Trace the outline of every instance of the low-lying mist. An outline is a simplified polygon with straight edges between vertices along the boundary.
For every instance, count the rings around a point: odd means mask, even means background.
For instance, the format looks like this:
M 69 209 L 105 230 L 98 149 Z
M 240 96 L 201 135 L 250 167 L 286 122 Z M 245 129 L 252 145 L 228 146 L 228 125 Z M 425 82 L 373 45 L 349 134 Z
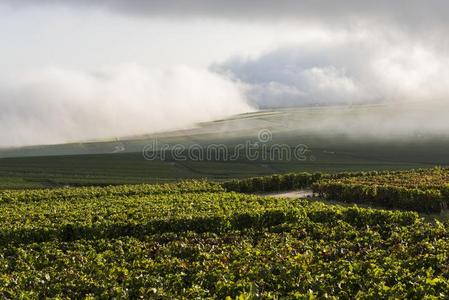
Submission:
M 251 110 L 238 86 L 225 77 L 209 71 L 181 66 L 165 70 L 144 68 L 137 65 L 121 65 L 116 67 L 89 73 L 58 68 L 48 68 L 0 81 L 0 123 L 1 133 L 0 146 L 18 146 L 38 144 L 48 144 L 97 139 L 105 139 L 177 129 L 192 126 L 197 122 L 211 120 Z
M 219 65 L 214 65 L 212 69 L 220 73 L 226 74 L 244 85 L 248 101 L 255 104 L 258 108 L 273 109 L 293 107 L 318 107 L 292 116 L 293 120 L 286 116 L 284 122 L 285 128 L 296 128 L 298 132 L 302 132 L 320 136 L 342 136 L 360 141 L 373 140 L 422 140 L 428 138 L 441 138 L 449 136 L 449 121 L 447 117 L 449 110 L 449 53 L 442 46 L 411 38 L 402 32 L 390 32 L 388 36 L 383 32 L 372 30 L 368 33 L 356 31 L 347 36 L 332 40 L 312 43 L 287 46 L 268 51 L 255 58 L 235 57 Z M 339 105 L 339 109 L 328 108 Z
M 282 110 L 282 117 L 273 117 L 272 128 L 280 133 L 291 133 L 300 138 L 304 136 L 328 139 L 346 141 L 366 143 L 367 142 L 407 142 L 418 143 L 432 140 L 449 141 L 449 123 L 446 116 L 449 111 L 449 103 L 442 101 L 430 101 L 426 103 L 409 101 L 368 105 L 355 105 L 320 107 L 316 108 L 290 109 Z
M 190 128 L 199 122 L 207 122 L 235 114 L 262 109 L 309 106 L 318 107 L 302 117 L 284 118 L 285 127 L 320 136 L 339 135 L 358 140 L 390 140 L 434 138 L 445 138 L 449 129 L 447 114 L 449 110 L 449 55 L 437 47 L 408 41 L 403 36 L 402 43 L 383 42 L 380 35 L 372 34 L 365 36 L 313 44 L 277 48 L 250 59 L 236 57 L 215 65 L 208 70 L 182 66 L 168 69 L 148 69 L 135 64 L 121 65 L 92 72 L 55 68 L 45 69 L 0 79 L 0 125 L 2 132 L 0 146 L 14 146 L 61 143 L 115 138 Z M 378 106 L 352 110 L 352 106 L 381 104 Z M 327 109 L 328 106 L 340 106 L 340 109 Z M 223 128 L 223 132 L 239 128 Z

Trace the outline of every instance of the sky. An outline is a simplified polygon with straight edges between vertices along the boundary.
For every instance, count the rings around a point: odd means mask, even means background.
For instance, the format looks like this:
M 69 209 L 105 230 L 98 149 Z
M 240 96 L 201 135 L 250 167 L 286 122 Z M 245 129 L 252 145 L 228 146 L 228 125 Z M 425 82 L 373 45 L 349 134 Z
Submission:
M 0 0 L 0 147 L 59 143 L 135 135 L 189 127 L 197 123 L 265 108 L 318 105 L 338 105 L 411 101 L 424 104 L 449 101 L 449 5 L 446 1 L 388 0 L 368 1 L 230 0 L 226 1 L 210 0 L 40 0 Z

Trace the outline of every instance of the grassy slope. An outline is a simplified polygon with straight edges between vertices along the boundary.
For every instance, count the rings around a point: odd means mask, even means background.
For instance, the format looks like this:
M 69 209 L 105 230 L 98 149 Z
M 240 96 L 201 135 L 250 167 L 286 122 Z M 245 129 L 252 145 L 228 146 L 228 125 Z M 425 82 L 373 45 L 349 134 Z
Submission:
M 309 108 L 276 110 L 240 115 L 224 120 L 201 124 L 194 129 L 106 142 L 96 142 L 12 149 L 0 151 L 0 171 L 0 187 L 18 188 L 63 185 L 93 185 L 127 183 L 171 181 L 186 178 L 208 178 L 216 180 L 297 171 L 313 171 L 336 172 L 346 170 L 402 169 L 449 164 L 448 150 L 449 142 L 446 138 L 413 136 L 405 140 L 350 137 L 343 133 L 325 127 L 321 130 L 314 130 L 330 116 L 346 120 L 357 119 L 376 113 L 388 115 L 389 107 L 379 106 L 361 106 L 348 108 Z M 144 146 L 157 139 L 159 144 L 208 145 L 214 143 L 224 144 L 230 148 L 246 141 L 257 142 L 258 131 L 262 129 L 269 129 L 273 134 L 273 143 L 290 145 L 305 144 L 310 148 L 314 160 L 302 161 L 257 160 L 251 161 L 244 159 L 233 161 L 218 160 L 212 161 L 145 161 L 141 153 Z

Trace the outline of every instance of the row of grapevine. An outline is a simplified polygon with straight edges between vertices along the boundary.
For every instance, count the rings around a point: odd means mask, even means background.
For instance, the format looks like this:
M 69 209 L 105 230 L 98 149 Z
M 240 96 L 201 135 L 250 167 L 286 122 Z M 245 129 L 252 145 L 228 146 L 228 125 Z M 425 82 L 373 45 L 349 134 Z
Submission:
M 324 176 L 320 173 L 309 174 L 311 173 L 291 173 L 289 174 L 276 175 L 268 176 L 256 177 L 245 179 L 227 181 L 222 184 L 223 188 L 229 191 L 232 191 L 244 193 L 254 193 L 278 191 L 300 189 L 310 187 L 312 183 L 316 182 Z
M 223 188 L 218 184 L 205 181 L 199 181 L 194 180 L 190 181 L 183 181 L 172 184 L 146 184 L 126 185 L 99 187 L 88 187 L 66 188 L 24 190 L 0 190 L 0 203 L 11 202 L 28 202 L 48 200 L 56 200 L 58 201 L 76 199 L 92 199 L 104 197 L 125 196 L 153 195 L 157 194 L 186 193 L 190 193 L 208 191 L 223 191 Z
M 438 213 L 448 208 L 449 200 L 449 169 L 439 168 L 421 169 L 415 170 L 361 174 L 358 176 L 346 176 L 338 178 L 325 178 L 313 184 L 313 191 L 328 200 L 352 203 L 361 203 L 389 208 L 394 208 L 429 213 Z
M 331 182 L 321 182 L 313 184 L 313 191 L 328 200 L 350 203 L 361 203 L 388 208 L 392 208 L 417 211 L 427 213 L 438 213 L 447 208 L 449 201 L 448 193 L 440 190 L 429 190 L 415 189 L 384 185 L 380 186 L 375 185 L 349 184 L 329 181 Z
M 315 183 L 321 180 L 328 179 L 358 178 L 362 178 L 370 176 L 383 176 L 387 174 L 393 176 L 400 173 L 399 171 L 370 171 L 366 172 L 343 172 L 334 174 L 316 173 L 309 173 L 305 172 L 297 173 L 277 174 L 273 175 L 230 180 L 222 183 L 222 187 L 227 190 L 244 193 L 258 193 L 280 191 L 295 190 L 299 189 L 310 188 Z
M 327 178 L 336 181 L 347 184 L 370 185 L 375 185 L 379 186 L 384 185 L 393 186 L 412 189 L 417 188 L 422 190 L 431 189 L 439 189 L 445 186 L 449 183 L 449 169 L 437 167 L 437 168 L 402 171 L 393 171 L 361 173 L 355 174 L 349 176 L 335 177 Z

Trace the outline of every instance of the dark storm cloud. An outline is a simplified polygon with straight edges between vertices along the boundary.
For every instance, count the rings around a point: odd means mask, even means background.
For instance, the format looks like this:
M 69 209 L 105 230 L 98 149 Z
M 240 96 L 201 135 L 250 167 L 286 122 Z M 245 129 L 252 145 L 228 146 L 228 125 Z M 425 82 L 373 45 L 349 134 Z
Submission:
M 395 1 L 387 0 L 368 1 L 354 0 L 339 1 L 335 0 L 324 1 L 320 0 L 305 0 L 301 1 L 295 0 L 261 0 L 257 1 L 251 0 L 126 0 L 43 0 L 39 1 L 31 0 L 5 0 L 3 2 L 18 8 L 28 5 L 42 6 L 44 4 L 48 4 L 89 8 L 87 7 L 107 9 L 122 14 L 126 14 L 146 16 L 203 17 L 215 17 L 249 19 L 307 19 L 323 21 L 339 21 L 363 18 L 369 18 L 375 20 L 385 18 L 405 22 L 410 25 L 418 25 L 424 23 L 448 23 L 447 18 L 449 14 L 449 2 L 444 0 L 399 0 Z

